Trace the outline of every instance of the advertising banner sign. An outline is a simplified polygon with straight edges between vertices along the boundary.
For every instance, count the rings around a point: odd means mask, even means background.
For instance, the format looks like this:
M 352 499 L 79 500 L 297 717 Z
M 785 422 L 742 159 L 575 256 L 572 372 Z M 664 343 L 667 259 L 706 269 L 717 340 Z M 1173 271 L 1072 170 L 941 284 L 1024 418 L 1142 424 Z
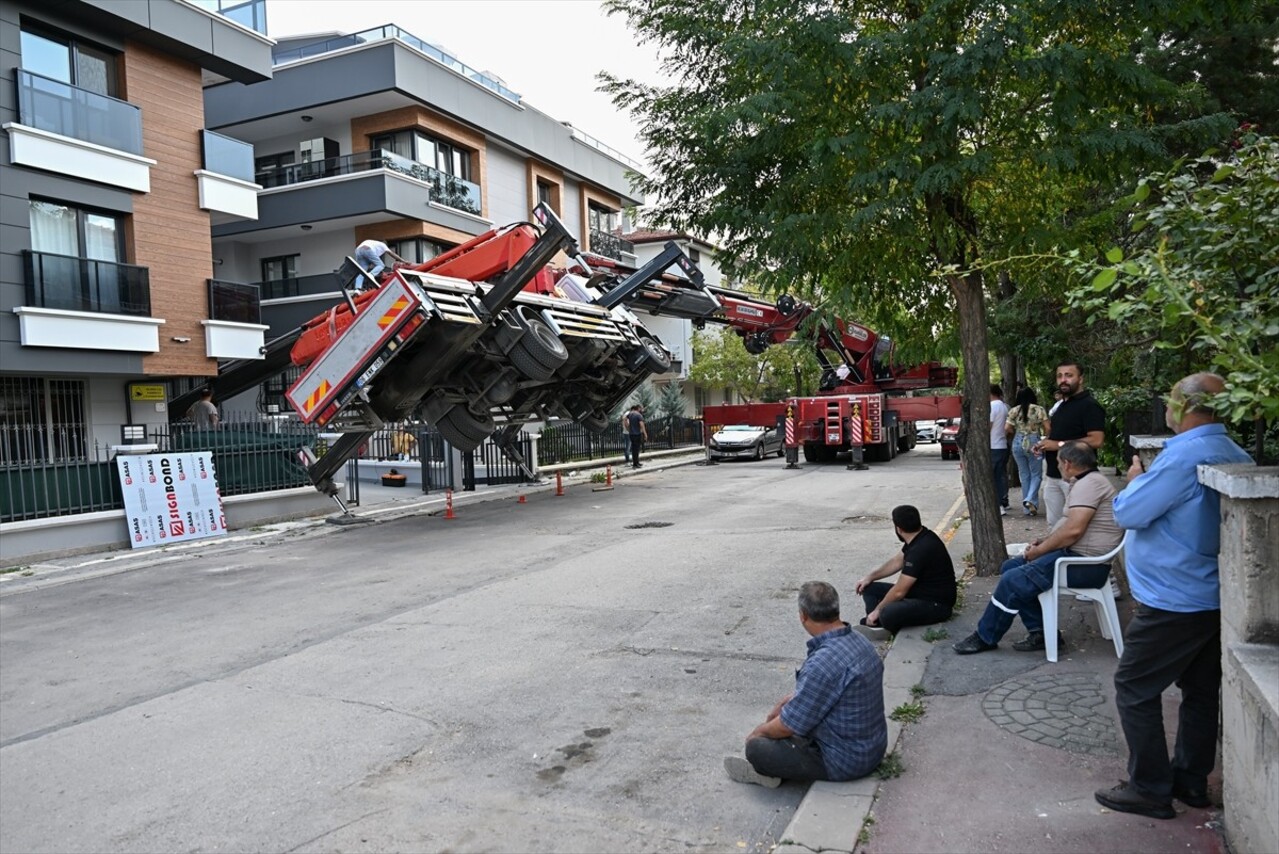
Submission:
M 138 455 L 121 454 L 117 457 L 118 471 L 123 493 L 130 543 L 133 548 L 144 547 L 228 534 L 210 451 Z

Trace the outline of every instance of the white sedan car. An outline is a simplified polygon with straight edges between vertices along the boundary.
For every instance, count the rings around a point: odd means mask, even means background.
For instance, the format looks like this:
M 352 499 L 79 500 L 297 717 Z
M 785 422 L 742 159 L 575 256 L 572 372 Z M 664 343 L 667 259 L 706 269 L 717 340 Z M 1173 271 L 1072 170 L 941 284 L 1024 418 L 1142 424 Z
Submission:
M 784 451 L 781 438 L 775 428 L 746 425 L 729 425 L 713 434 L 709 443 L 709 451 L 711 459 L 745 458 L 759 460 L 770 454 L 783 455 Z

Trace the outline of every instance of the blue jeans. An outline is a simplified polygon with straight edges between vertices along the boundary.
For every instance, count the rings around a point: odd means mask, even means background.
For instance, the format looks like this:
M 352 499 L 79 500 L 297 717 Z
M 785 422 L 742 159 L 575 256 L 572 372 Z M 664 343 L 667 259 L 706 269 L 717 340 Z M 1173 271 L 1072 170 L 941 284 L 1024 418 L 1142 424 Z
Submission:
M 1043 475 L 1043 457 L 1036 457 L 1029 449 L 1041 438 L 1035 434 L 1017 434 L 1012 441 L 1012 454 L 1017 466 L 1022 487 L 1023 502 L 1030 502 L 1037 512 L 1040 502 L 1039 493 Z M 1024 441 L 1027 447 L 1022 447 Z
M 1007 464 L 1009 452 L 1007 448 L 996 449 L 992 448 L 990 452 L 996 493 L 1000 507 L 1008 507 L 1008 489 Z
M 1029 562 L 1022 557 L 1009 558 L 1001 567 L 1001 577 L 979 622 L 977 631 L 982 640 L 989 644 L 996 644 L 1010 628 L 1015 617 L 1019 614 L 1028 632 L 1043 632 L 1043 616 L 1037 597 L 1052 586 L 1055 561 L 1062 557 L 1076 555 L 1070 549 L 1058 549 Z M 1070 586 L 1084 588 L 1100 587 L 1107 582 L 1109 565 L 1085 565 L 1068 567 L 1067 582 Z
M 369 249 L 361 247 L 356 250 L 355 259 L 359 265 L 371 275 L 376 281 L 378 276 L 385 268 L 381 256 Z

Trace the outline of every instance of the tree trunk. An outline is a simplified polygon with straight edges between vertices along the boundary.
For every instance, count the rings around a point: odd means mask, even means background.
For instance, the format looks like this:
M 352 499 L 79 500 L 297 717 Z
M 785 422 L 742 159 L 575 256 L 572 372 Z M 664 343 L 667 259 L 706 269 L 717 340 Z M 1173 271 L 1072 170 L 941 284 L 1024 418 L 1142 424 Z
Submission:
M 1007 554 L 992 472 L 990 449 L 990 422 L 989 401 L 990 367 L 987 345 L 988 340 L 982 276 L 979 270 L 963 276 L 950 276 L 949 284 L 957 303 L 962 358 L 964 369 L 962 423 L 967 426 L 961 448 L 963 481 L 974 538 L 974 558 L 977 574 L 985 576 L 997 574 Z

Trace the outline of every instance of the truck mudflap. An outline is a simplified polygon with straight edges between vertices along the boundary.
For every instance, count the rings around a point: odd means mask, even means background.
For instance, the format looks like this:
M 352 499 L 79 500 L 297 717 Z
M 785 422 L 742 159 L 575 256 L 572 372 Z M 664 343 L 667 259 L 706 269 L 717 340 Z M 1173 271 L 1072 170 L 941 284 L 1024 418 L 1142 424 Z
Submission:
M 314 360 L 293 386 L 286 393 L 286 397 L 304 423 L 327 424 L 363 390 L 398 355 L 402 345 L 427 319 L 427 310 L 431 303 L 420 289 L 397 276 L 382 287 L 327 350 Z

